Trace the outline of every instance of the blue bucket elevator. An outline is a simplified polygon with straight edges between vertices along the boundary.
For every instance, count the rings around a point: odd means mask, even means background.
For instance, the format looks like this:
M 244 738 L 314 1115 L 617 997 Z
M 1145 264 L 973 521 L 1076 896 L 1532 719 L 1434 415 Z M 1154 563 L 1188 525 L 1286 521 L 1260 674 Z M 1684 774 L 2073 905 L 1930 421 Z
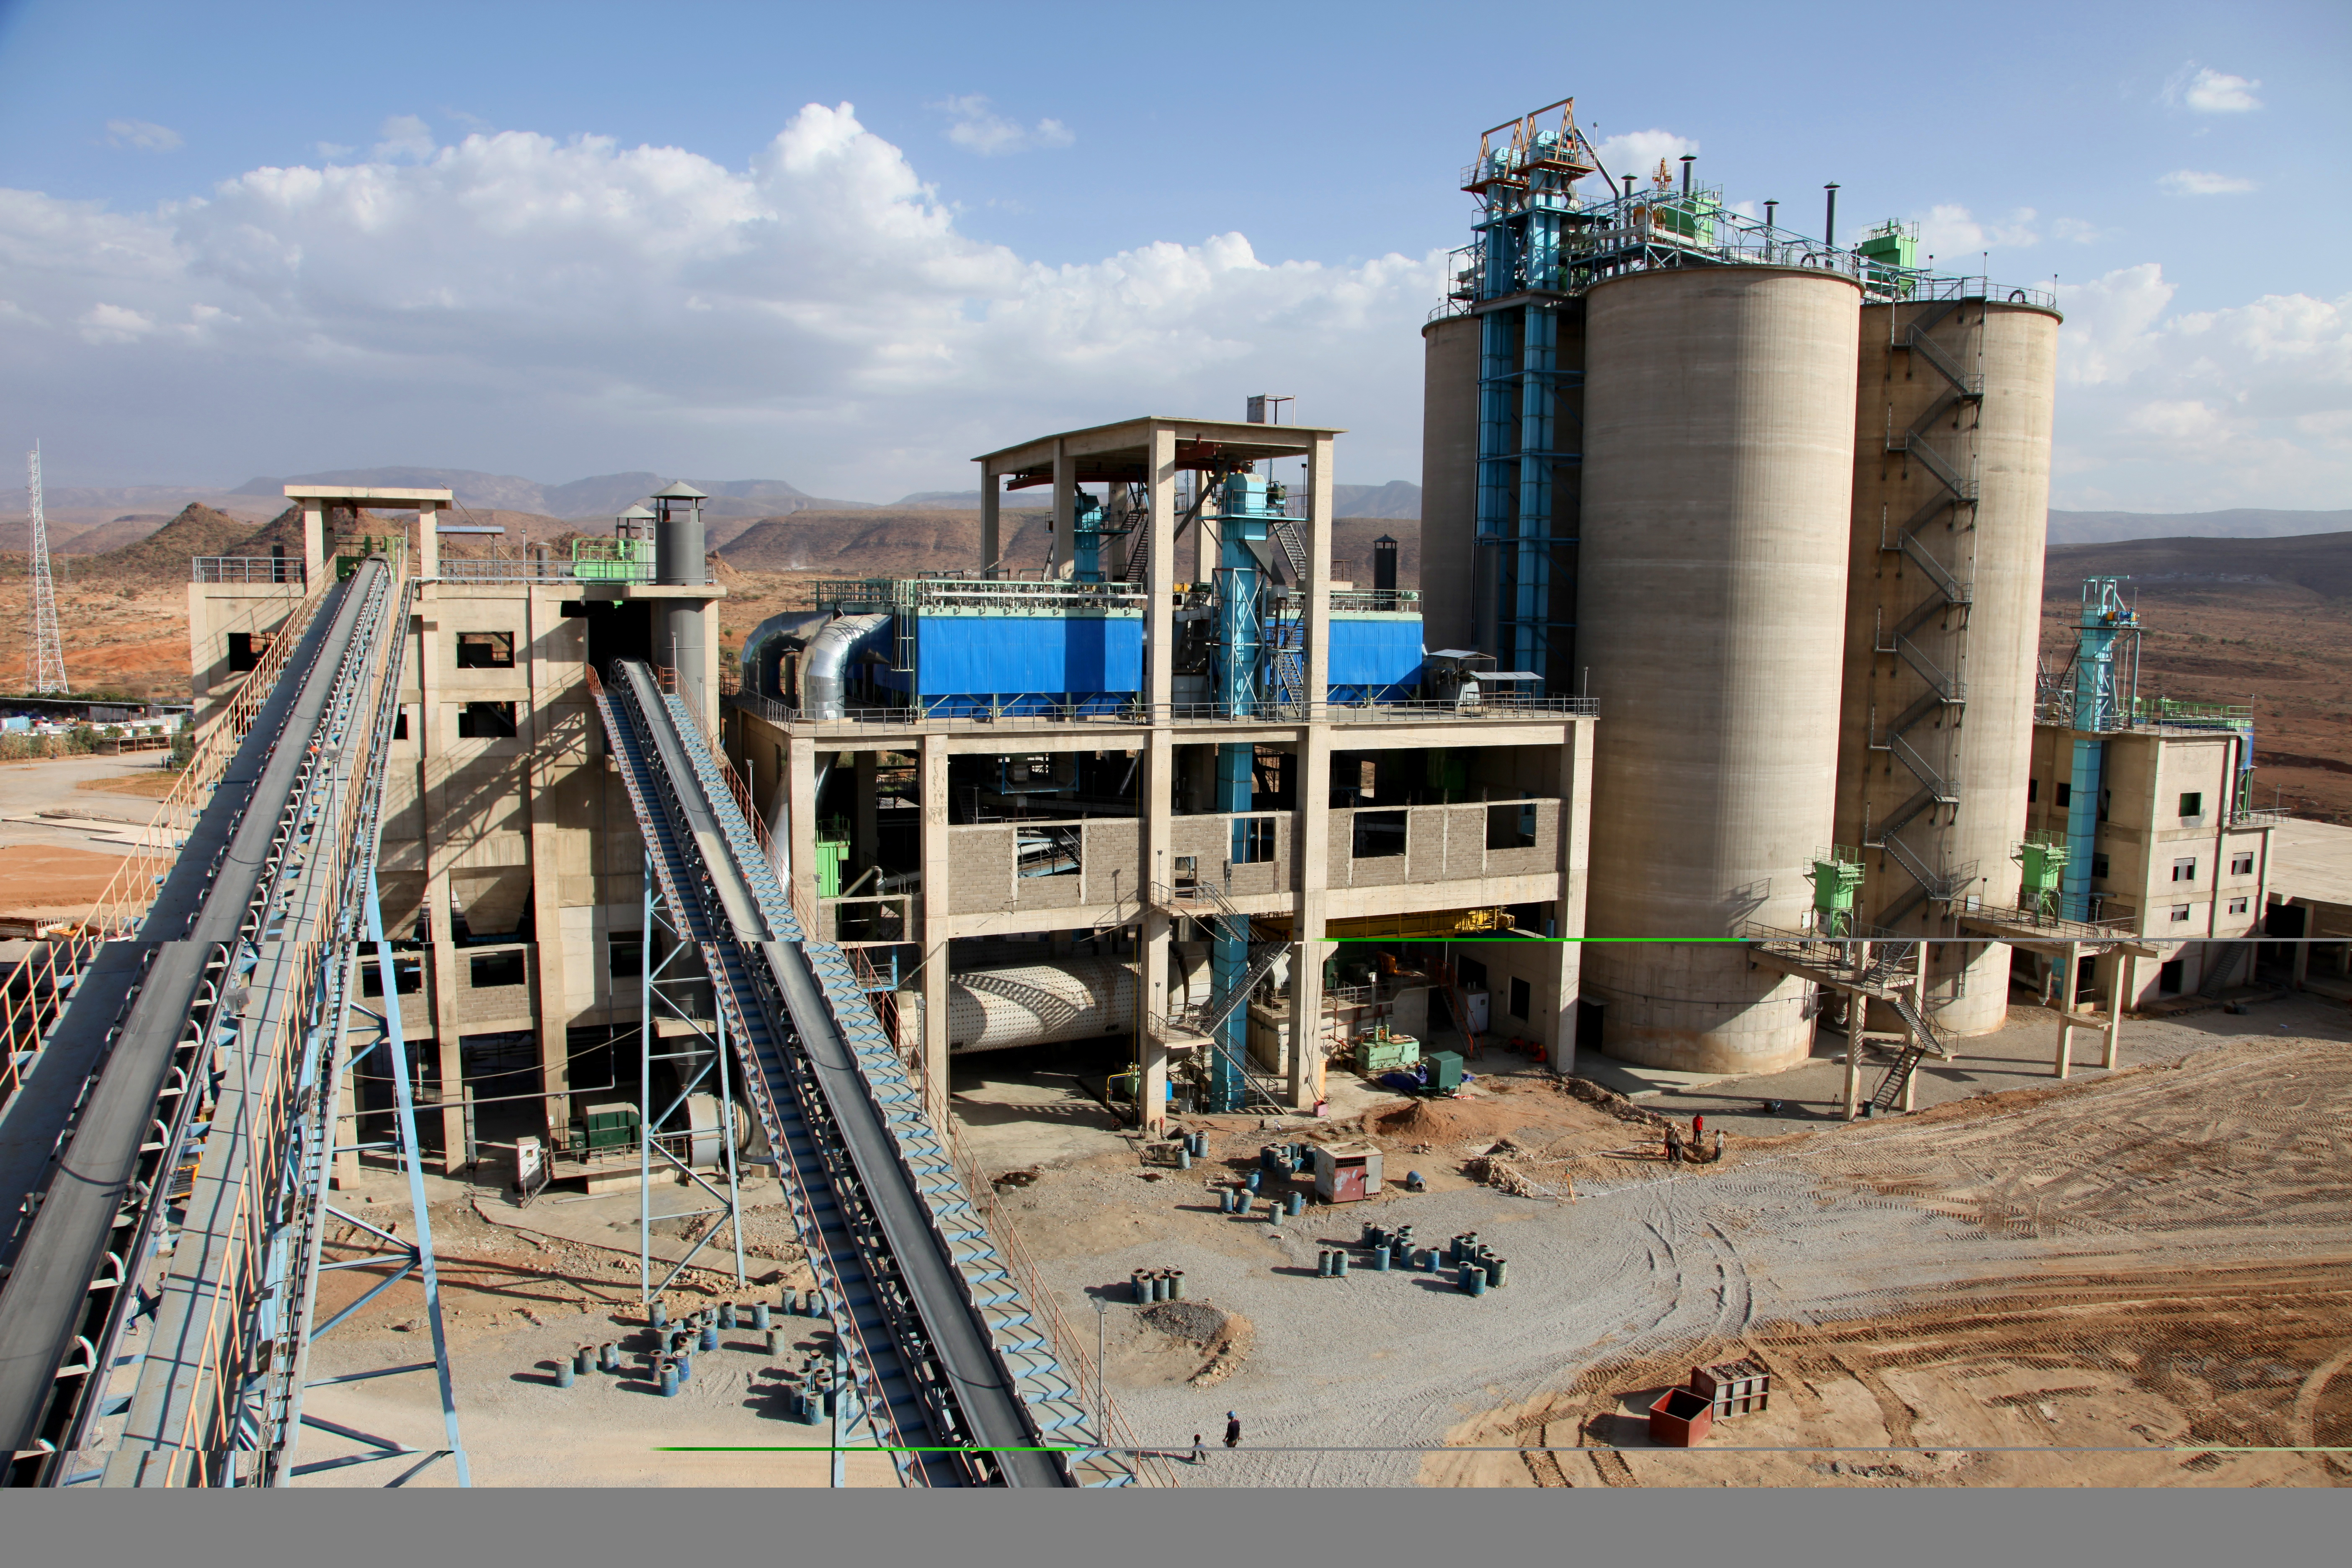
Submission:
M 2137 668 L 2136 647 L 2141 626 L 2136 610 L 2124 603 L 2117 587 L 2120 578 L 2091 578 L 2084 581 L 2073 673 L 2074 749 L 2067 823 L 2067 858 L 2061 886 L 2061 910 L 2067 919 L 2085 921 L 2093 918 L 2090 885 L 2103 781 L 2105 742 L 2099 737 L 2128 724 L 2136 704 Z

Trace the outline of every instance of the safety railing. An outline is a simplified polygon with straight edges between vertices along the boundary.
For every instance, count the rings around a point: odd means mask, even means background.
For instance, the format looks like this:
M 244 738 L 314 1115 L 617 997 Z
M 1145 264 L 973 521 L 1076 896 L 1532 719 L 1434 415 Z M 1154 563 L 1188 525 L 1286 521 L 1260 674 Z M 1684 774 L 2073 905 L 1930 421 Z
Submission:
M 55 933 L 21 960 L 5 984 L 5 1012 L 0 1014 L 0 1041 L 5 1041 L 6 1063 L 0 1070 L 0 1107 L 8 1103 L 21 1085 L 23 1070 L 67 1000 L 79 973 L 102 943 L 135 934 L 226 770 L 271 691 L 292 649 L 303 639 L 324 598 L 323 589 L 299 604 L 224 712 L 202 733 L 189 765 L 163 799 L 113 877 L 81 921 L 51 929 Z
M 643 584 L 655 582 L 655 568 L 652 563 L 602 561 L 578 562 L 563 557 L 529 558 L 489 558 L 442 556 L 433 574 L 420 580 L 458 584 L 479 583 L 532 583 Z M 704 584 L 715 580 L 706 572 Z
M 287 557 L 192 557 L 192 581 L 200 584 L 258 584 L 284 586 L 298 590 L 305 586 L 305 563 L 300 559 Z
M 2004 905 L 1983 904 L 1956 912 L 1964 924 L 1991 925 L 2026 929 L 2060 940 L 2089 942 L 2113 942 L 2135 935 L 2136 920 L 2129 918 L 2085 921 L 2068 918 L 2038 909 Z
M 1390 702 L 1263 703 L 1248 711 L 1216 703 L 1092 703 L 938 701 L 923 707 L 875 707 L 849 709 L 842 718 L 825 718 L 754 692 L 740 691 L 726 696 L 727 702 L 770 723 L 837 733 L 877 726 L 909 729 L 985 724 L 1051 723 L 1137 728 L 1166 723 L 1274 725 L 1305 722 L 1364 723 L 1447 721 L 1509 722 L 1599 717 L 1599 700 L 1586 697 L 1526 697 L 1488 692 L 1474 704 L 1419 699 Z

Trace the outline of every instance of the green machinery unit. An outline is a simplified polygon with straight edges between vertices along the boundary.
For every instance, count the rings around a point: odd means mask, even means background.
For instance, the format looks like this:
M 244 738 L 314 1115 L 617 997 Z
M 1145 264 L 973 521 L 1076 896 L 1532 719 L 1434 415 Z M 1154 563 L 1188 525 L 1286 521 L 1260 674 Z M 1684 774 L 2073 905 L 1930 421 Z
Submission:
M 2044 917 L 2056 916 L 2063 873 L 2071 858 L 2065 834 L 2044 830 L 2032 833 L 2013 848 L 2011 857 L 2021 868 L 2020 903 L 2024 910 Z
M 655 542 L 650 539 L 627 537 L 582 537 L 572 541 L 572 576 L 581 581 L 651 582 L 655 574 Z
M 843 874 L 850 854 L 850 846 L 845 824 L 829 823 L 814 846 L 818 894 L 824 899 L 842 896 Z
M 638 1140 L 639 1111 L 636 1106 L 623 1101 L 586 1107 L 575 1123 L 573 1147 L 586 1153 L 607 1153 L 635 1147 Z
M 1904 275 L 1918 269 L 1919 235 L 1917 226 L 1891 221 L 1874 226 L 1853 249 L 1867 268 L 1870 283 L 1881 289 L 1895 288 L 1902 284 Z
M 1819 935 L 1837 937 L 1853 934 L 1855 900 L 1864 876 L 1864 868 L 1858 852 L 1850 847 L 1832 846 L 1815 850 L 1811 869 L 1804 874 L 1814 889 L 1813 929 Z
M 1452 1093 L 1459 1089 L 1464 1078 L 1464 1058 L 1459 1053 L 1448 1051 L 1434 1051 L 1423 1057 L 1426 1088 L 1434 1092 Z

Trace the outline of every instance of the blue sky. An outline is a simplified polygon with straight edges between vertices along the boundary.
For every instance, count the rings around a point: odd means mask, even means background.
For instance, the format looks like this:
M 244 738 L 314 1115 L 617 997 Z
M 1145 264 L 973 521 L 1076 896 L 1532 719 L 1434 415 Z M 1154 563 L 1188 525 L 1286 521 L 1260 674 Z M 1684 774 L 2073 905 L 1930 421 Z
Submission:
M 483 468 L 554 480 L 625 468 L 787 479 L 818 493 L 872 500 L 968 482 L 970 455 L 1023 435 L 1145 410 L 1223 414 L 1255 390 L 1297 392 L 1302 419 L 1344 425 L 1343 479 L 1418 478 L 1419 338 L 1444 250 L 1467 237 L 1457 174 L 1485 126 L 1570 91 L 1595 136 L 1627 159 L 1696 146 L 1701 177 L 1817 228 L 1822 182 L 1839 181 L 1842 230 L 1885 216 L 1920 222 L 1938 259 L 2018 281 L 2058 277 L 2068 312 L 2055 504 L 2158 510 L 2352 504 L 2352 297 L 2343 184 L 2352 27 L 2341 5 L 1975 5 L 1958 21 L 1793 6 L 1519 7 L 1482 44 L 1470 9 L 1398 5 L 186 5 L 0 0 L 0 343 L 17 368 L 0 393 L 0 439 L 45 438 L 58 482 L 237 481 L 252 475 L 396 461 Z

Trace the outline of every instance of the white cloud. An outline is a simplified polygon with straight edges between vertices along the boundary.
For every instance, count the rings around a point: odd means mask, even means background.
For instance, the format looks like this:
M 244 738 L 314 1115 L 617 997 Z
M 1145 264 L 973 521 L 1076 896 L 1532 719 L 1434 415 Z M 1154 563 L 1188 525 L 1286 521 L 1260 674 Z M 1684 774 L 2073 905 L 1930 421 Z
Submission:
M 1643 189 L 1648 186 L 1663 160 L 1670 178 L 1678 184 L 1680 175 L 1679 158 L 1685 153 L 1696 155 L 1701 150 L 1698 142 L 1662 130 L 1653 129 L 1609 136 L 1594 145 L 1601 165 L 1621 185 L 1628 175 L 1635 176 Z
M 953 119 L 947 133 L 950 142 L 984 156 L 1004 155 L 1040 149 L 1069 146 L 1074 141 L 1073 133 L 1058 120 L 1042 119 L 1028 128 L 992 111 L 990 100 L 983 95 L 972 94 L 951 98 L 930 106 L 947 113 Z
M 2114 271 L 2093 282 L 2062 287 L 2059 302 L 2068 316 L 2060 338 L 2060 468 L 2053 504 L 2110 506 L 2167 511 L 2252 506 L 2303 508 L 2340 507 L 2352 476 L 2352 294 L 2330 301 L 2304 295 L 2273 295 L 2231 309 L 2168 314 L 2175 291 L 2155 263 Z
M 183 147 L 184 139 L 180 133 L 167 127 L 141 120 L 117 119 L 106 122 L 107 144 L 120 149 L 146 152 L 169 152 Z
M 355 146 L 322 141 L 315 143 L 315 150 L 319 156 L 330 162 L 350 156 L 358 151 Z
M 1419 467 L 1420 325 L 1442 295 L 1443 256 L 1384 256 L 1351 267 L 1262 259 L 1242 234 L 1144 246 L 1081 263 L 1048 266 L 959 233 L 951 210 L 894 146 L 863 129 L 850 108 L 810 105 L 740 171 L 682 150 L 512 132 L 471 136 L 424 156 L 394 122 L 381 157 L 356 164 L 257 169 L 142 215 L 0 190 L 0 270 L 20 311 L 0 314 L 0 354 L 18 368 L 0 403 L 40 394 L 47 429 L 76 426 L 87 467 L 199 476 L 418 460 L 561 479 L 631 466 L 785 478 L 818 493 L 883 500 L 913 489 L 969 487 L 969 457 L 1036 429 L 1066 428 L 1152 408 L 1237 415 L 1244 393 L 1276 384 L 1300 394 L 1302 416 L 1351 427 L 1341 447 L 1349 477 L 1411 477 Z
M 2104 229 L 2085 220 L 2065 216 L 2051 219 L 2050 235 L 2053 239 L 2063 243 L 2089 244 L 2115 237 L 2119 231 Z
M 2166 83 L 2165 100 L 2200 113 L 2240 113 L 2252 111 L 2263 106 L 2254 93 L 2262 85 L 2260 81 L 2201 68 L 2185 67 Z
M 2252 179 L 2211 173 L 2183 170 L 2168 173 L 2157 182 L 2167 194 L 2176 195 L 2211 195 L 2246 193 L 2256 189 L 2256 183 Z
M 420 162 L 432 157 L 437 148 L 426 121 L 415 115 L 397 115 L 387 118 L 379 128 L 380 140 L 373 149 L 373 155 L 379 162 L 403 159 Z

